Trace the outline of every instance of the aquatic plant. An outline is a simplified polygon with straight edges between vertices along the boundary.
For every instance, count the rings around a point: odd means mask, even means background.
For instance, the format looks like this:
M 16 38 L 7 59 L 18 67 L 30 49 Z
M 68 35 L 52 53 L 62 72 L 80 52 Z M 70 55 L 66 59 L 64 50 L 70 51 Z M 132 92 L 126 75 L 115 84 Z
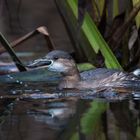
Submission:
M 60 0 L 59 2 L 56 0 L 56 2 L 69 30 L 71 34 L 74 39 L 76 48 L 76 52 L 82 60 L 82 55 L 80 55 L 83 51 L 89 62 L 93 63 L 96 66 L 105 66 L 109 68 L 115 68 L 122 69 L 122 66 L 127 71 L 133 60 L 134 62 L 138 55 L 133 53 L 134 46 L 138 43 L 138 36 L 134 37 L 136 38 L 132 40 L 131 48 L 128 42 L 132 36 L 130 30 L 132 27 L 132 23 L 136 17 L 138 21 L 138 13 L 140 8 L 140 4 L 139 0 L 136 4 L 136 0 L 133 8 L 130 8 L 131 3 L 128 2 L 125 4 L 116 0 L 108 2 L 108 4 L 106 0 L 101 0 L 97 1 L 93 0 L 89 1 L 83 0 Z M 139 23 L 137 20 L 137 31 L 138 32 L 139 27 Z M 135 48 L 139 50 L 138 45 Z M 120 9 L 121 4 L 123 8 Z M 130 57 L 134 57 L 130 59 Z M 102 58 L 103 55 L 103 60 Z

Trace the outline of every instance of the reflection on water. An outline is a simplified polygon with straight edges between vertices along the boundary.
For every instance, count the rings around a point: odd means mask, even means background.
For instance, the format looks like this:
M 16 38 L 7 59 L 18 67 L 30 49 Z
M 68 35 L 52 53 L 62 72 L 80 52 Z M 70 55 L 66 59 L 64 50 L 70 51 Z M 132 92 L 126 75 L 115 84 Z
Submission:
M 0 106 L 1 104 L 0 113 L 0 140 L 109 140 L 129 140 L 140 139 L 140 101 L 138 97 L 136 100 L 130 96 L 121 96 L 117 99 L 115 95 L 111 96 L 116 98 L 110 98 L 110 96 L 106 99 L 101 96 L 96 96 L 90 93 L 93 91 L 86 91 L 82 92 L 71 90 L 66 91 L 63 93 L 57 90 L 52 86 L 46 86 L 46 84 L 28 83 L 23 83 L 21 84 L 10 84 L 0 85 L 1 90 L 0 94 L 1 98 Z M 112 93 L 106 93 L 107 96 Z

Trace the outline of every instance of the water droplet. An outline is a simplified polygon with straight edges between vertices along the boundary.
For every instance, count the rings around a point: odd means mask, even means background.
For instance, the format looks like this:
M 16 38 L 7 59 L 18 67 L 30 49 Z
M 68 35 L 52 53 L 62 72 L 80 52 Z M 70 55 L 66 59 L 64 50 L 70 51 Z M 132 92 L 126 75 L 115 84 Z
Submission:
M 35 92 L 40 92 L 40 90 L 39 89 L 35 89 Z
M 0 99 L 3 99 L 3 96 L 0 96 Z
M 12 94 L 16 94 L 16 91 L 12 91 Z
M 20 100 L 19 96 L 17 99 L 16 97 L 16 101 L 20 101 Z
M 22 86 L 23 82 L 22 81 L 19 82 Z
M 140 98 L 140 93 L 138 92 L 139 93 L 133 92 L 132 94 L 134 98 Z
M 7 75 L 8 78 L 13 79 L 14 79 L 11 75 Z
M 28 87 L 28 84 L 24 84 L 24 87 Z

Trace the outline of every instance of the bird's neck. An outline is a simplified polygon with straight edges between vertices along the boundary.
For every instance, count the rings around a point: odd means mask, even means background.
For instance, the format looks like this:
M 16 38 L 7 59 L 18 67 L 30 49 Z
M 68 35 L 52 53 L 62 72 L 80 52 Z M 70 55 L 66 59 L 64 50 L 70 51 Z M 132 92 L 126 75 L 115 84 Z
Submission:
M 75 88 L 76 85 L 81 79 L 78 69 L 73 69 L 70 71 L 66 74 L 67 73 L 63 74 L 65 73 L 61 74 L 63 75 L 63 78 L 59 85 L 59 89 L 68 88 Z

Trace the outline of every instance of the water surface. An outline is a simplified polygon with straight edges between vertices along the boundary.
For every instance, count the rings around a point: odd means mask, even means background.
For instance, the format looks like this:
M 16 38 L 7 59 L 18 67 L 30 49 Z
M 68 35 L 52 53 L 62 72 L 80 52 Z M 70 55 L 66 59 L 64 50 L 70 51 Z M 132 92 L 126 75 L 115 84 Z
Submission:
M 93 94 L 92 95 L 93 91 L 84 91 L 72 90 L 58 91 L 54 86 L 50 86 L 44 83 L 32 83 L 0 84 L 0 95 L 1 99 L 0 106 L 1 104 L 0 115 L 1 113 L 0 122 L 0 139 L 3 140 L 68 140 L 120 140 L 132 140 L 140 138 L 140 102 L 139 98 L 135 98 L 132 96 L 117 95 L 109 96 L 105 97 Z

